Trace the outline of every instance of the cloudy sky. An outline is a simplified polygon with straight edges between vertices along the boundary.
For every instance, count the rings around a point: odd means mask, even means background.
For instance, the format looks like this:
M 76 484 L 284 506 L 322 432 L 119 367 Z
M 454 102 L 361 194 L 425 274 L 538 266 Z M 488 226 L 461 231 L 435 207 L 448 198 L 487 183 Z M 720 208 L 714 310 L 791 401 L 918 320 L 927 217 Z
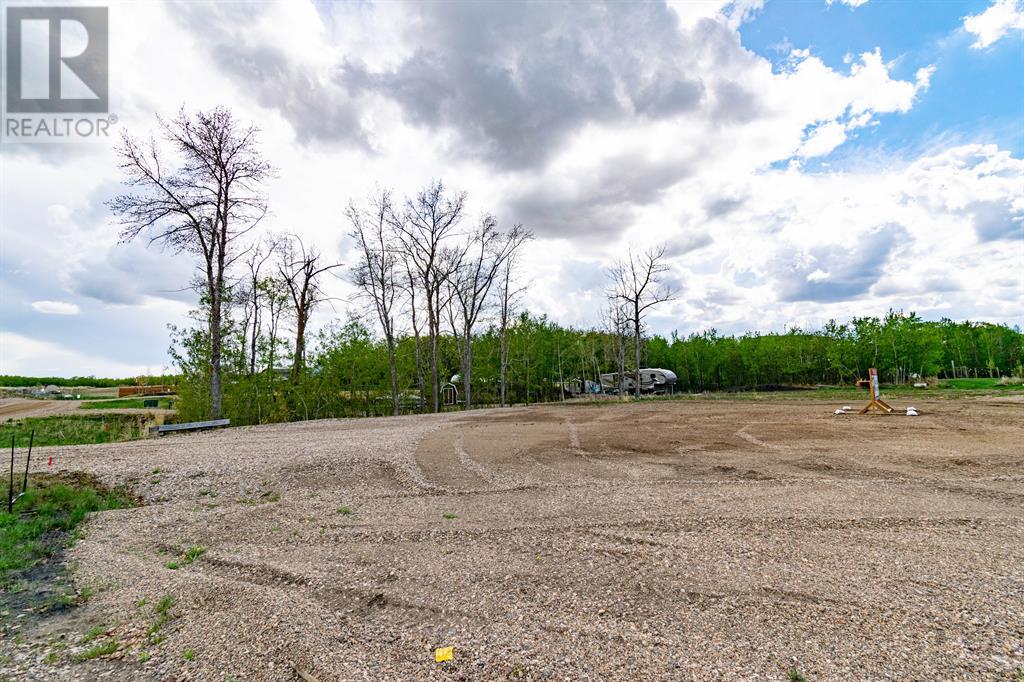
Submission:
M 343 207 L 381 184 L 406 194 L 434 178 L 468 192 L 471 219 L 492 211 L 505 225 L 521 221 L 537 235 L 524 260 L 528 307 L 566 324 L 595 325 L 603 294 L 605 266 L 628 249 L 666 242 L 680 298 L 650 318 L 655 332 L 781 330 L 899 308 L 925 316 L 1021 323 L 1024 313 L 1024 8 L 1020 0 L 911 1 L 841 0 L 634 3 L 360 2 L 192 2 L 110 4 L 110 105 L 119 129 L 148 135 L 156 116 L 224 104 L 260 126 L 263 151 L 278 171 L 270 184 L 268 230 L 295 232 L 336 260 L 353 262 Z M 6 144 L 1 148 L 2 246 L 0 253 L 0 373 L 128 375 L 167 368 L 167 323 L 182 323 L 194 297 L 186 290 L 192 263 L 137 243 L 122 246 L 104 202 L 120 190 L 112 137 L 106 144 Z M 319 322 L 347 315 L 342 301 L 317 313 Z M 331 282 L 332 294 L 342 300 L 350 293 L 342 282 Z

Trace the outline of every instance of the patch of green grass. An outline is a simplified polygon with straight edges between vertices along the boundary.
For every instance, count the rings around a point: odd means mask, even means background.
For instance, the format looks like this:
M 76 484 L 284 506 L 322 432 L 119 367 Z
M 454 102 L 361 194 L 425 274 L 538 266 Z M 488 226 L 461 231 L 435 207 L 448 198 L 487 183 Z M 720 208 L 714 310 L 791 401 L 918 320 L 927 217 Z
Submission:
M 204 555 L 207 549 L 200 545 L 193 545 L 185 551 L 182 557 L 182 564 L 185 565 L 190 564 Z
M 137 659 L 139 663 L 144 663 L 150 660 L 151 656 L 151 653 L 147 651 L 141 651 L 138 655 L 138 659 Z
M 849 384 L 834 386 L 794 386 L 794 390 L 760 391 L 755 390 L 711 391 L 700 393 L 678 392 L 672 395 L 654 396 L 644 396 L 643 401 L 689 401 L 696 400 L 751 401 L 818 400 L 867 402 L 868 391 Z M 950 398 L 954 399 L 990 393 L 994 391 L 1024 392 L 1024 383 L 1020 379 L 982 378 L 970 379 L 941 379 L 937 385 L 931 385 L 927 388 L 916 388 L 909 384 L 882 384 L 880 388 L 883 396 L 895 399 L 918 399 L 930 397 Z M 575 407 L 599 407 L 609 403 L 601 400 L 579 403 Z
M 70 533 L 92 512 L 133 506 L 130 498 L 122 493 L 104 489 L 92 479 L 82 475 L 71 477 L 46 474 L 31 475 L 26 493 L 18 499 L 11 514 L 0 510 L 0 586 L 6 586 L 13 572 L 27 569 L 73 542 L 74 538 Z M 52 533 L 62 531 L 68 534 L 61 545 L 54 545 Z M 7 490 L 8 480 L 0 480 L 0 488 Z
M 42 610 L 45 611 L 57 606 L 66 608 L 70 608 L 79 605 L 82 601 L 77 594 L 70 592 L 58 592 L 57 594 L 45 600 L 42 606 Z
M 800 673 L 797 668 L 793 667 L 787 671 L 787 678 L 789 682 L 807 682 L 807 681 L 803 674 Z
M 183 658 L 187 661 L 194 661 L 196 656 L 195 651 L 191 649 L 186 649 L 183 653 Z
M 145 407 L 144 402 L 147 398 L 142 398 L 128 398 L 101 400 L 91 400 L 81 405 L 82 409 L 110 410 L 117 409 L 153 409 Z M 173 400 L 169 398 L 148 398 L 149 400 L 158 400 L 157 409 L 173 409 Z
M 95 626 L 88 631 L 80 640 L 80 644 L 86 644 L 98 638 L 107 632 L 107 628 L 104 626 Z
M 154 606 L 154 619 L 147 631 L 148 642 L 152 645 L 159 644 L 164 638 L 159 632 L 171 619 L 170 611 L 176 603 L 176 598 L 172 595 L 168 594 L 161 598 Z
M 146 436 L 145 415 L 101 415 L 75 415 L 29 418 L 0 424 L 0 443 L 9 448 L 13 434 L 15 438 L 16 447 L 27 448 L 32 431 L 36 432 L 33 441 L 34 447 L 43 447 L 59 445 L 90 444 L 119 442 Z
M 453 513 L 449 512 L 445 512 L 442 517 L 448 520 L 456 519 L 457 515 Z
M 976 390 L 1020 390 L 1024 389 L 1024 383 L 1020 379 L 1004 378 L 992 378 L 980 377 L 978 378 L 966 378 L 944 379 L 939 381 L 939 387 L 943 389 Z
M 170 561 L 165 564 L 165 567 L 171 570 L 176 570 L 180 567 L 179 566 L 178 562 L 174 561 Z
M 352 513 L 352 509 L 346 505 L 342 505 L 342 506 L 338 508 L 337 513 L 343 515 L 348 515 Z
M 75 656 L 75 660 L 79 662 L 85 662 L 99 657 L 111 654 L 117 651 L 119 644 L 114 640 L 107 640 L 107 641 L 96 645 L 84 651 L 79 653 Z
M 176 598 L 172 595 L 166 595 L 157 602 L 154 608 L 157 615 L 166 621 L 169 616 L 170 609 L 176 604 Z

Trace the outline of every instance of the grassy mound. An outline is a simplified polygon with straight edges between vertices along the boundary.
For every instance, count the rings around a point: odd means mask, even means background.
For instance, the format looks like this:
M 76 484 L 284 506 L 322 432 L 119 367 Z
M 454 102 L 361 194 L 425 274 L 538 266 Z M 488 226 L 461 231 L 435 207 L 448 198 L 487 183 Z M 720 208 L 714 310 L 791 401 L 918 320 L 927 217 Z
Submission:
M 36 474 L 30 477 L 28 489 L 14 504 L 13 513 L 8 513 L 6 503 L 0 511 L 0 584 L 6 589 L 37 565 L 58 554 L 73 542 L 75 528 L 92 512 L 135 506 L 127 493 L 105 489 L 85 474 L 69 475 Z M 7 494 L 9 482 L 6 478 L 1 480 L 3 493 Z M 22 481 L 16 477 L 15 490 Z

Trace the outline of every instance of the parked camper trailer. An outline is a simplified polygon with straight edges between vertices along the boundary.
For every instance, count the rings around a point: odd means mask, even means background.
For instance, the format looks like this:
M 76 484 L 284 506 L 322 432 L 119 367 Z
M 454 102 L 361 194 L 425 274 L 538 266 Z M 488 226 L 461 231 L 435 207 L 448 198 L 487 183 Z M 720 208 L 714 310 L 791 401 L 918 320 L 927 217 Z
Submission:
M 566 397 L 573 398 L 579 397 L 585 395 L 592 395 L 604 392 L 601 383 L 589 380 L 573 379 L 562 382 L 562 389 Z
M 667 369 L 655 368 L 641 368 L 640 373 L 641 384 L 640 388 L 642 393 L 664 394 L 672 392 L 677 379 L 675 373 Z M 636 390 L 635 373 L 627 372 L 624 377 L 620 377 L 619 372 L 600 374 L 601 384 L 604 391 L 609 393 L 632 392 Z

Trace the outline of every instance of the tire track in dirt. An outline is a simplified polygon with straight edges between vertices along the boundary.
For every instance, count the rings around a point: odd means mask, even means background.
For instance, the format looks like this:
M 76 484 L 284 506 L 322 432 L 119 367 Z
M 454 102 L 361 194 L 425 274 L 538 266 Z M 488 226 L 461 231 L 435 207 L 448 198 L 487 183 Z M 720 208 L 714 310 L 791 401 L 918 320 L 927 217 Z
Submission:
M 426 435 L 417 446 L 414 457 L 415 463 L 422 472 L 427 485 L 436 490 L 447 492 L 467 492 L 490 491 L 495 488 L 490 481 L 471 468 L 465 466 L 459 455 L 459 450 L 455 442 L 461 435 L 453 429 L 442 429 Z
M 578 427 L 568 416 L 562 419 L 568 432 L 569 449 L 573 456 L 591 465 L 591 471 L 580 472 L 584 479 L 589 478 L 605 479 L 614 478 L 634 478 L 631 475 L 633 467 L 620 463 L 612 462 L 590 456 L 589 451 L 582 446 Z M 603 452 L 610 454 L 615 453 L 602 441 L 601 446 Z
M 766 442 L 747 432 L 748 428 L 757 425 L 757 422 L 752 422 L 745 425 L 734 434 L 747 442 L 766 449 L 776 451 L 789 451 L 793 449 L 789 446 L 771 443 Z
M 465 439 L 463 433 L 459 431 L 454 440 L 454 447 L 460 464 L 470 470 L 478 476 L 491 484 L 494 490 L 508 490 L 525 487 L 525 481 L 520 477 L 513 476 L 496 471 L 484 465 L 470 455 L 465 446 Z

